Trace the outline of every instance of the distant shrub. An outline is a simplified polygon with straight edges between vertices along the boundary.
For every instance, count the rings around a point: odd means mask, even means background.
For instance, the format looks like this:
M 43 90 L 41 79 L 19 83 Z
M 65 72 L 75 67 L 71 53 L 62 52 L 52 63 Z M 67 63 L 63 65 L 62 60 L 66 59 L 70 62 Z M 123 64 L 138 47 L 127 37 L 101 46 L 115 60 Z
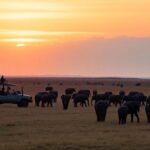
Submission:
M 141 86 L 141 83 L 137 83 L 134 85 L 138 86 Z
M 64 83 L 60 83 L 58 84 L 62 86 L 63 84 Z

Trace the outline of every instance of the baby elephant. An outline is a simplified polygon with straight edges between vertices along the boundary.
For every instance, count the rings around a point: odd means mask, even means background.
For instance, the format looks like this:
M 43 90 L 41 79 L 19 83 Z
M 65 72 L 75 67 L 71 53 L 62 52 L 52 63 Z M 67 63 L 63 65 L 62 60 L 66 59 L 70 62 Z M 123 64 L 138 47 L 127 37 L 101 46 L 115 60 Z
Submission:
M 128 107 L 125 105 L 121 106 L 120 107 L 118 110 L 119 124 L 126 124 L 126 121 L 128 113 Z

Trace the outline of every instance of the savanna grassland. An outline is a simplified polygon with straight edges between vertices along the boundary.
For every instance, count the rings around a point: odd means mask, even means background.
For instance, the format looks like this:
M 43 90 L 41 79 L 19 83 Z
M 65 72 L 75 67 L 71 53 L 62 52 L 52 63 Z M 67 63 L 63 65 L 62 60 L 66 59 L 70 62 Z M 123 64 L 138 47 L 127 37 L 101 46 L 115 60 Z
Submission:
M 67 111 L 63 111 L 61 102 L 60 97 L 64 92 L 65 88 L 70 87 L 74 87 L 78 90 L 79 89 L 88 89 L 92 90 L 97 89 L 99 93 L 107 91 L 111 91 L 114 93 L 118 93 L 121 89 L 127 92 L 132 91 L 138 91 L 143 92 L 147 95 L 150 95 L 150 80 L 129 79 L 109 78 L 99 78 L 95 79 L 89 78 L 24 78 L 8 78 L 9 81 L 17 84 L 17 88 L 24 87 L 24 92 L 33 96 L 39 91 L 44 91 L 48 83 L 55 88 L 54 89 L 59 91 L 58 101 L 53 108 L 36 108 L 33 103 L 27 108 L 19 108 L 15 105 L 7 104 L 0 105 L 0 150 L 101 150 L 105 149 L 116 150 L 122 149 L 123 150 L 150 150 L 150 125 L 147 124 L 144 106 L 141 107 L 140 114 L 140 123 L 130 123 L 130 116 L 128 116 L 127 124 L 122 126 L 118 125 L 117 107 L 113 106 L 109 107 L 107 113 L 106 122 L 102 123 L 96 123 L 96 117 L 93 106 L 86 108 L 74 108 L 72 102 L 71 102 Z M 135 86 L 138 82 L 142 86 Z M 118 86 L 121 84 L 125 85 L 122 87 Z

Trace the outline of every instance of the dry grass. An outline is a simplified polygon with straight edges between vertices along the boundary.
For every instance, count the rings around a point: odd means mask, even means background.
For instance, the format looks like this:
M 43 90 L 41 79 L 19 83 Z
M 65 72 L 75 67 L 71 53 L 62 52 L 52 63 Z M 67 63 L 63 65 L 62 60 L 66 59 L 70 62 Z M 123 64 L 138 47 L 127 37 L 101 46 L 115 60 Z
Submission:
M 149 150 L 150 146 L 150 141 L 149 143 L 150 136 L 149 132 L 150 130 L 150 126 L 146 122 L 146 118 L 143 106 L 141 109 L 140 116 L 141 121 L 138 125 L 135 121 L 135 123 L 130 123 L 130 117 L 128 117 L 128 121 L 127 125 L 119 126 L 118 124 L 117 109 L 113 106 L 108 109 L 107 117 L 105 123 L 97 123 L 95 113 L 93 107 L 83 108 L 73 108 L 72 103 L 71 103 L 68 111 L 63 111 L 60 101 L 60 96 L 58 102 L 53 108 L 35 108 L 33 103 L 29 108 L 19 108 L 14 105 L 0 105 L 0 150 L 68 150 L 99 150 L 108 149 L 112 150 L 121 149 L 126 150 L 130 149 L 135 150 Z M 91 85 L 87 85 L 86 81 L 79 81 L 73 80 L 71 81 L 59 79 L 51 80 L 53 79 L 34 79 L 30 80 L 18 79 L 11 79 L 12 82 L 18 83 L 18 87 L 20 86 L 24 86 L 27 93 L 34 95 L 38 91 L 44 89 L 45 85 L 50 82 L 59 92 L 61 95 L 66 87 L 86 88 L 91 89 L 97 89 L 101 92 L 110 90 L 117 93 L 121 88 L 117 87 L 111 86 L 112 81 L 102 81 L 105 82 L 105 86 Z M 127 91 L 132 90 L 137 90 L 145 92 L 148 96 L 149 88 L 149 82 L 144 82 L 141 87 L 135 87 L 133 83 L 126 81 L 126 85 L 123 89 Z M 60 86 L 60 82 L 64 84 Z M 36 84 L 38 82 L 41 84 Z

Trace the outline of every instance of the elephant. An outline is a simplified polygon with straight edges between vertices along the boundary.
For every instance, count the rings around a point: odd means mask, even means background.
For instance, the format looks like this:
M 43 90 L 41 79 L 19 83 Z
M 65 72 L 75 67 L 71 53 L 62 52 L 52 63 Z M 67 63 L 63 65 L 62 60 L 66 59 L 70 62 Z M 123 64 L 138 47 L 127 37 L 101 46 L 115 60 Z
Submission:
M 90 90 L 79 90 L 78 93 L 80 94 L 84 94 L 88 96 L 89 98 L 91 95 L 91 94 Z
M 147 118 L 147 122 L 150 123 L 150 104 L 148 102 L 145 107 L 145 110 Z
M 147 97 L 148 96 L 146 96 L 142 93 L 136 93 L 135 96 L 132 92 L 132 94 L 130 94 L 126 96 L 124 96 L 123 101 L 135 101 L 140 102 L 140 105 L 145 105 L 145 104 Z
M 107 109 L 109 105 L 107 101 L 103 101 L 103 99 L 101 102 L 101 100 L 95 103 L 95 110 L 97 118 L 97 122 L 104 122 L 106 117 Z
M 55 98 L 55 95 L 48 92 L 40 92 L 36 94 L 35 97 L 35 104 L 36 106 L 40 106 L 40 104 L 41 102 L 41 106 L 44 107 L 45 107 L 45 105 L 46 103 L 48 108 L 50 104 L 51 107 L 53 107 L 53 103 Z
M 140 108 L 140 102 L 136 101 L 128 101 L 124 103 L 123 106 L 126 106 L 128 109 L 128 114 L 132 115 L 131 116 L 131 122 L 133 122 L 133 116 L 135 115 L 137 119 L 138 124 L 140 121 L 138 113 Z
M 54 95 L 53 95 L 49 93 L 45 94 L 44 94 L 42 98 L 42 107 L 45 107 L 45 102 L 47 105 L 48 108 L 50 104 L 51 107 L 53 107 Z
M 68 108 L 71 97 L 69 94 L 67 95 L 63 95 L 61 96 L 63 107 L 64 110 L 67 110 Z
M 116 107 L 118 104 L 121 105 L 122 99 L 123 98 L 119 95 L 110 95 L 109 98 L 109 104 L 110 106 L 112 102 Z
M 53 95 L 54 99 L 53 98 L 55 104 L 57 101 L 58 95 L 58 91 L 54 91 L 54 90 L 50 92 L 50 95 Z
M 35 96 L 35 106 L 39 107 L 41 102 L 42 102 L 42 98 L 44 94 L 47 94 L 47 92 L 38 92 Z
M 147 122 L 150 123 L 150 95 L 147 99 L 146 106 L 145 105 L 145 110 L 147 118 Z
M 75 91 L 76 93 L 76 89 L 74 88 L 68 88 L 65 90 L 65 94 L 69 94 L 72 95 Z
M 87 107 L 86 101 L 89 102 L 89 100 L 88 96 L 84 94 L 76 93 L 77 94 L 73 94 L 73 97 L 74 107 L 77 107 L 77 105 L 79 102 L 82 107 L 84 106 Z
M 105 94 L 96 94 L 98 95 L 93 95 L 91 101 L 91 105 L 93 105 L 93 101 L 95 101 L 95 103 L 101 100 L 107 101 L 108 100 L 108 96 Z
M 118 112 L 119 124 L 126 124 L 126 121 L 128 113 L 128 107 L 125 105 L 123 105 L 118 108 Z
M 131 91 L 130 93 L 129 91 L 129 96 L 137 96 L 139 100 L 142 105 L 146 105 L 145 104 L 147 97 L 148 96 L 143 95 L 145 94 L 141 92 Z

